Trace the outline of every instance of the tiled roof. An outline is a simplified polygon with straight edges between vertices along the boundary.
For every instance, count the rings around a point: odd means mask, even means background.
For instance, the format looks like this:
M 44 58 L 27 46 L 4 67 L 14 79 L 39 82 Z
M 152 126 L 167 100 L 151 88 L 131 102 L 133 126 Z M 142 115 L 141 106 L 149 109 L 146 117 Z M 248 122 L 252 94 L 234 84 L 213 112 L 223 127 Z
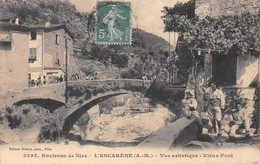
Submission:
M 13 30 L 22 31 L 29 32 L 29 28 L 27 26 L 14 24 L 10 23 L 8 23 L 0 22 L 0 29 L 9 30 Z
M 72 39 L 73 37 L 73 36 L 70 32 L 66 27 L 65 25 L 61 24 L 57 24 L 48 26 L 48 27 L 41 25 L 31 26 L 19 25 L 10 23 L 0 22 L 0 29 L 9 30 L 25 31 L 28 32 L 32 30 L 40 30 L 40 29 L 45 31 L 46 32 L 53 31 L 61 29 L 64 29 L 68 34 Z
M 29 26 L 28 26 L 30 30 L 36 30 L 41 29 L 45 31 L 46 32 L 53 31 L 61 29 L 63 29 L 68 33 L 71 38 L 73 38 L 73 36 L 70 32 L 66 27 L 65 25 L 61 24 L 53 24 L 55 25 L 51 25 L 47 27 L 43 25 Z

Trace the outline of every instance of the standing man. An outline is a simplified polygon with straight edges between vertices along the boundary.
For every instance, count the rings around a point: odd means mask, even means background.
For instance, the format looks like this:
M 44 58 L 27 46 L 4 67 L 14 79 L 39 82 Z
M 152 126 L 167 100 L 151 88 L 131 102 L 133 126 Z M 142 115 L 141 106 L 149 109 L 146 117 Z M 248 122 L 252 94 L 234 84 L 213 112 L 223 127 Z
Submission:
M 28 86 L 30 89 L 31 85 L 31 74 L 29 72 L 28 77 Z
M 222 121 L 222 116 L 221 111 L 224 110 L 225 104 L 225 96 L 222 90 L 221 90 L 217 88 L 215 83 L 213 82 L 211 82 L 210 87 L 211 87 L 208 92 L 209 94 L 209 105 L 208 109 L 212 114 L 212 122 L 213 128 L 216 134 L 216 121 L 218 126 L 219 131 L 218 136 L 221 136 L 222 134 L 222 125 L 221 127 Z

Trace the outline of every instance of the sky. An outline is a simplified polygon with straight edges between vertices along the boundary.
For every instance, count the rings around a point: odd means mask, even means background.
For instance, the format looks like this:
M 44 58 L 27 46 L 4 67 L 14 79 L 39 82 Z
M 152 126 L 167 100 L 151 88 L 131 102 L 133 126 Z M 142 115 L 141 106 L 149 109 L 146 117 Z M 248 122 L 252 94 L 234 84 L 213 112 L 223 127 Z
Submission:
M 164 6 L 173 7 L 176 2 L 185 2 L 189 0 L 115 0 L 118 1 L 130 1 L 132 5 L 132 11 L 133 9 L 132 18 L 134 14 L 137 18 L 138 19 L 132 19 L 132 24 L 132 28 L 138 28 L 150 33 L 152 33 L 163 38 L 168 41 L 169 39 L 169 33 L 164 33 L 163 31 L 164 25 L 162 20 L 161 17 L 163 15 L 161 11 L 162 11 Z M 91 12 L 96 4 L 96 0 L 68 0 L 71 2 L 75 5 L 78 11 Z M 173 43 L 174 35 L 172 32 L 171 37 L 171 43 Z M 114 0 L 109 0 L 112 1 Z

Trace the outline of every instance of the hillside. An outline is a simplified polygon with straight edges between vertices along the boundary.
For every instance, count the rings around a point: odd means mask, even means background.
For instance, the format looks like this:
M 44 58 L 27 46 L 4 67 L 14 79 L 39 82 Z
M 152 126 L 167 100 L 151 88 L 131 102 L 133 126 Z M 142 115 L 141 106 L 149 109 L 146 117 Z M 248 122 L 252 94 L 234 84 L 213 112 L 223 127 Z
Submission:
M 47 21 L 49 21 L 53 24 L 65 24 L 74 36 L 74 65 L 72 65 L 75 70 L 73 74 L 78 74 L 83 77 L 89 75 L 97 74 L 99 72 L 105 72 L 106 77 L 102 78 L 120 78 L 120 76 L 124 78 L 140 78 L 144 74 L 151 76 L 155 75 L 161 79 L 165 79 L 167 76 L 167 72 L 168 42 L 158 36 L 151 34 L 139 29 L 133 29 L 132 40 L 132 46 L 108 45 L 96 45 L 94 42 L 95 22 L 94 18 L 91 14 L 83 12 L 78 12 L 75 6 L 68 1 L 50 0 L 41 1 L 35 0 L 14 0 L 9 2 L 4 2 L 0 4 L 0 18 L 12 18 L 19 17 L 22 24 L 31 25 L 43 24 Z

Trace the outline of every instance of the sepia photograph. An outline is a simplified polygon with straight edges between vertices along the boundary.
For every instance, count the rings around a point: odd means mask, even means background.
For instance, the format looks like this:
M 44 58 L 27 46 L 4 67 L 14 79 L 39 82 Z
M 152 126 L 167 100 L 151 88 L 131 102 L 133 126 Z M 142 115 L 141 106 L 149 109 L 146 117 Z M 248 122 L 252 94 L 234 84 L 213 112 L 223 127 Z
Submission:
M 260 163 L 260 99 L 260 0 L 0 0 L 0 164 L 38 163 L 47 164 L 82 163 L 196 163 L 225 163 L 256 164 Z

